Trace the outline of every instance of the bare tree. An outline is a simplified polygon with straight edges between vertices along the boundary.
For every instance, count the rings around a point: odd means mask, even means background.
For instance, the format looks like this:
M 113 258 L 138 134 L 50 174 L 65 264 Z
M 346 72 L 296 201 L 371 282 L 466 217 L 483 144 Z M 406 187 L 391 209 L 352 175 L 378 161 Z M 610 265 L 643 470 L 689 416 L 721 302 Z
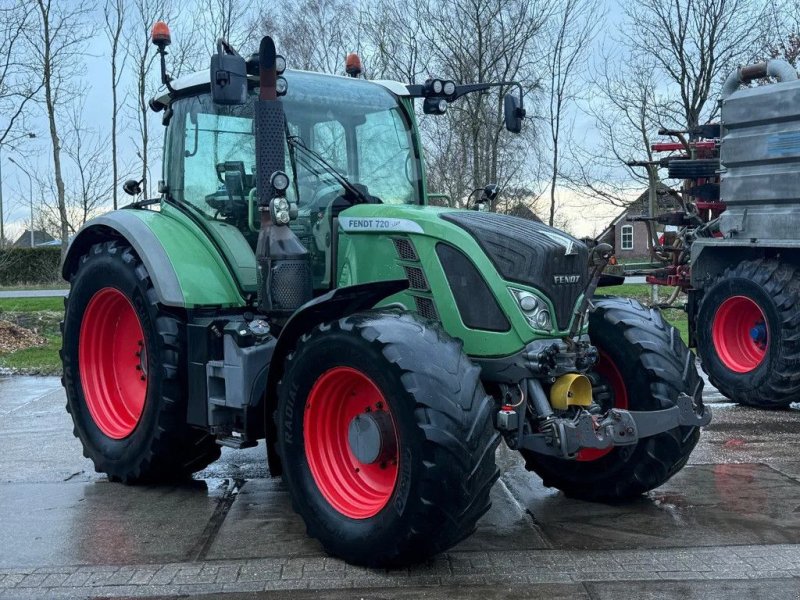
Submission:
M 27 58 L 26 38 L 30 35 L 35 24 L 35 15 L 31 7 L 27 2 L 19 1 L 0 7 L 0 145 L 12 142 L 25 135 L 24 121 L 30 108 L 30 103 L 42 88 L 42 81 L 34 76 L 34 72 Z
M 32 105 L 31 101 L 41 89 L 42 83 L 25 58 L 27 50 L 25 46 L 30 29 L 35 25 L 35 17 L 30 6 L 26 2 L 18 1 L 0 7 L 0 152 L 7 146 L 12 146 L 16 140 L 26 135 L 26 119 Z M 0 174 L 0 247 L 5 247 L 6 243 L 5 230 L 5 216 L 8 212 L 8 205 L 4 206 L 2 191 L 2 174 Z
M 74 103 L 68 115 L 65 137 L 65 153 L 71 163 L 68 170 L 70 183 L 67 187 L 67 200 L 70 230 L 74 233 L 89 219 L 95 215 L 106 203 L 111 188 L 116 188 L 116 179 L 108 177 L 105 159 L 109 138 L 101 136 L 97 130 L 86 125 L 82 111 L 82 103 Z
M 281 50 L 287 57 L 287 61 L 291 67 L 328 73 L 343 73 L 347 53 L 360 50 L 360 30 L 357 4 L 352 0 L 303 0 L 294 4 L 282 4 L 274 13 L 263 13 L 261 17 L 262 30 L 275 36 Z
M 108 172 L 106 158 L 109 141 L 109 136 L 101 136 L 97 130 L 86 123 L 82 110 L 83 101 L 76 101 L 69 106 L 65 113 L 61 129 L 63 137 L 63 160 L 62 165 L 65 183 L 65 203 L 68 231 L 70 235 L 78 231 L 85 222 L 106 208 L 110 191 L 114 184 L 113 178 Z M 58 197 L 54 179 L 34 168 L 32 170 L 39 196 L 35 202 L 38 207 L 37 213 L 34 217 L 35 224 L 49 232 L 58 231 L 61 225 L 61 212 L 58 202 L 52 200 Z
M 660 0 L 628 0 L 624 6 L 627 22 L 621 29 L 621 41 L 630 53 L 634 65 L 642 59 L 654 66 L 658 74 L 673 92 L 677 100 L 672 104 L 670 117 L 673 125 L 681 128 L 694 127 L 716 115 L 718 106 L 712 99 L 727 74 L 740 61 L 745 61 L 752 56 L 753 50 L 765 36 L 763 29 L 767 22 L 768 3 L 755 0 L 674 0 L 667 2 Z
M 364 37 L 368 44 L 370 55 L 370 76 L 376 78 L 393 79 L 414 84 L 425 79 L 427 62 L 426 57 L 421 56 L 421 42 L 423 38 L 420 21 L 409 18 L 408 3 L 395 0 L 378 0 L 375 6 L 371 7 L 363 19 Z
M 643 171 L 628 167 L 627 163 L 634 160 L 652 161 L 654 157 L 650 143 L 667 111 L 666 104 L 670 101 L 656 93 L 659 88 L 653 63 L 641 57 L 638 63 L 627 63 L 622 60 L 622 49 L 601 52 L 589 84 L 593 93 L 583 107 L 595 125 L 591 135 L 582 140 L 575 140 L 568 150 L 572 172 L 563 180 L 574 192 L 595 200 L 599 199 L 619 207 L 627 206 L 640 192 L 648 179 Z
M 170 3 L 157 0 L 131 0 L 130 17 L 124 38 L 124 47 L 131 63 L 132 89 L 129 95 L 130 101 L 129 107 L 134 116 L 137 132 L 134 142 L 138 158 L 141 162 L 140 178 L 142 182 L 142 189 L 147 196 L 150 192 L 149 164 L 151 157 L 150 146 L 152 142 L 150 134 L 150 115 L 149 100 L 156 93 L 161 80 L 153 71 L 157 55 L 150 36 L 153 24 L 159 20 L 170 21 L 172 7 Z
M 127 61 L 127 54 L 122 46 L 122 33 L 125 22 L 125 0 L 106 0 L 104 7 L 105 34 L 110 45 L 110 61 L 111 75 L 110 80 L 112 96 L 111 135 L 111 151 L 113 180 L 112 193 L 113 209 L 116 210 L 118 206 L 118 184 L 120 180 L 119 173 L 118 148 L 118 121 L 120 109 L 118 101 L 118 91 Z
M 30 49 L 35 63 L 41 74 L 44 91 L 44 104 L 49 126 L 59 219 L 62 257 L 66 255 L 69 241 L 69 221 L 67 212 L 64 181 L 62 171 L 62 150 L 58 124 L 58 115 L 76 96 L 76 83 L 83 68 L 84 49 L 88 36 L 88 26 L 91 10 L 88 4 L 80 0 L 69 2 L 60 2 L 52 0 L 34 0 L 39 21 L 38 27 L 30 33 Z
M 198 0 L 196 10 L 196 17 L 197 29 L 203 34 L 197 37 L 203 41 L 203 57 L 207 58 L 216 51 L 215 45 L 218 38 L 222 38 L 229 42 L 234 48 L 245 49 L 251 46 L 255 47 L 255 39 L 260 25 L 259 20 L 252 15 L 252 3 L 245 0 Z
M 446 4 L 425 0 L 376 0 L 373 4 L 359 5 L 351 0 L 302 0 L 299 5 L 262 13 L 262 30 L 273 34 L 291 67 L 342 74 L 346 54 L 356 50 L 361 56 L 369 77 L 420 83 L 431 75 L 451 79 L 461 83 L 520 80 L 528 94 L 526 105 L 531 115 L 532 99 L 538 89 L 542 63 L 535 48 L 551 9 L 545 0 L 455 0 Z M 444 117 L 421 117 L 420 126 L 427 164 L 429 188 L 447 194 L 454 205 L 463 205 L 472 190 L 489 182 L 519 185 L 526 179 L 539 177 L 531 168 L 532 147 L 537 143 L 534 119 L 529 120 L 524 136 L 513 136 L 504 132 L 501 96 L 512 88 L 508 87 L 488 94 L 469 95 L 452 104 Z
M 797 68 L 800 57 L 800 13 L 800 0 L 769 0 L 769 9 L 766 13 L 770 19 L 766 29 L 763 41 L 764 53 L 753 57 L 756 61 L 765 57 L 784 59 Z
M 462 82 L 521 81 L 530 97 L 539 89 L 539 74 L 542 66 L 534 48 L 552 8 L 549 4 L 535 0 L 458 0 L 445 4 L 418 0 L 409 6 L 420 26 L 424 54 L 429 57 L 428 72 Z M 493 181 L 504 186 L 525 175 L 525 162 L 536 133 L 532 119 L 527 122 L 526 136 L 513 136 L 505 132 L 503 121 L 502 96 L 512 88 L 505 88 L 491 94 L 471 94 L 452 104 L 448 112 L 448 133 L 456 137 L 451 147 L 459 150 L 462 170 L 469 175 L 460 180 L 461 189 L 454 188 L 449 191 L 454 198 L 465 198 L 470 191 Z
M 547 69 L 546 74 L 547 117 L 550 146 L 550 198 L 548 224 L 554 225 L 556 209 L 556 189 L 559 183 L 563 161 L 560 151 L 563 134 L 572 132 L 566 131 L 569 112 L 580 95 L 579 87 L 587 56 L 591 49 L 591 44 L 602 21 L 601 7 L 597 0 L 564 0 L 558 7 L 548 38 Z
M 767 51 L 770 58 L 779 58 L 785 60 L 795 67 L 797 67 L 800 56 L 800 33 L 792 32 L 787 34 L 782 38 L 769 47 Z
M 627 0 L 623 5 L 624 19 L 615 35 L 610 36 L 596 63 L 590 81 L 592 96 L 583 107 L 594 122 L 594 143 L 590 137 L 585 145 L 573 144 L 571 164 L 575 167 L 568 182 L 577 193 L 625 207 L 640 193 L 647 180 L 645 170 L 627 167 L 628 161 L 655 160 L 651 145 L 660 128 L 688 129 L 715 118 L 718 113 L 717 93 L 725 77 L 738 63 L 746 62 L 762 53 L 768 29 L 768 3 L 751 0 Z

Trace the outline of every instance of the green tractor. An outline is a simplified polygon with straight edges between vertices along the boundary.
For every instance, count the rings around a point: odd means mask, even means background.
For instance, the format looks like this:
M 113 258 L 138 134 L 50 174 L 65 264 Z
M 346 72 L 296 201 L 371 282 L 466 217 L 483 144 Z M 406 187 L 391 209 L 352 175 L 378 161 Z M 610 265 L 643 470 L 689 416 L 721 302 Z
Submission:
M 133 483 L 175 480 L 201 470 L 220 456 L 220 446 L 245 448 L 265 439 L 270 473 L 283 476 L 296 511 L 328 552 L 353 563 L 374 566 L 408 564 L 445 550 L 471 534 L 490 505 L 490 490 L 498 477 L 494 453 L 502 438 L 549 485 L 577 498 L 605 502 L 623 501 L 659 486 L 683 467 L 709 418 L 693 356 L 661 314 L 626 298 L 594 297 L 610 247 L 593 248 L 540 223 L 488 212 L 430 207 L 413 102 L 420 98 L 427 114 L 441 113 L 460 96 L 501 86 L 515 91 L 504 98 L 506 128 L 518 133 L 524 116 L 521 87 L 512 82 L 462 85 L 436 78 L 418 86 L 287 70 L 270 37 L 263 38 L 259 51 L 246 59 L 221 40 L 208 71 L 171 81 L 164 68 L 169 31 L 158 23 L 152 37 L 160 52 L 165 93 L 150 103 L 165 123 L 163 174 L 158 200 L 141 200 L 88 222 L 73 240 L 62 270 L 71 287 L 66 304 L 62 355 L 69 410 L 86 456 L 112 480 Z M 137 181 L 129 181 L 125 190 L 137 194 Z

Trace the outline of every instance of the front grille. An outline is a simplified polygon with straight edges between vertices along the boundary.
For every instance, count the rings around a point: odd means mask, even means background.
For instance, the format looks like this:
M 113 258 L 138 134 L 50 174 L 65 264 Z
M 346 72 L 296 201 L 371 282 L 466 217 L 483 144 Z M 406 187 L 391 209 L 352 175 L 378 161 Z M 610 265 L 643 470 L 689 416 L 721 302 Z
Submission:
M 408 280 L 410 289 L 425 291 L 430 290 L 429 285 L 422 269 L 418 267 L 404 266 L 405 273 Z
M 466 255 L 457 249 L 444 243 L 437 243 L 436 251 L 443 268 L 464 324 L 471 329 L 479 329 L 491 331 L 506 331 L 510 330 L 510 325 L 492 292 L 488 287 L 482 276 Z
M 421 316 L 438 322 L 439 317 L 432 299 L 424 297 L 415 296 L 414 298 L 416 305 L 417 311 Z
M 393 242 L 395 246 L 397 254 L 401 260 L 412 261 L 418 261 L 418 256 L 411 241 L 405 238 L 393 238 Z
M 565 233 L 538 222 L 500 214 L 471 211 L 455 211 L 442 214 L 441 218 L 461 227 L 473 236 L 503 278 L 539 289 L 550 298 L 556 311 L 555 318 L 558 329 L 568 328 L 577 300 L 588 282 L 588 249 L 586 245 Z

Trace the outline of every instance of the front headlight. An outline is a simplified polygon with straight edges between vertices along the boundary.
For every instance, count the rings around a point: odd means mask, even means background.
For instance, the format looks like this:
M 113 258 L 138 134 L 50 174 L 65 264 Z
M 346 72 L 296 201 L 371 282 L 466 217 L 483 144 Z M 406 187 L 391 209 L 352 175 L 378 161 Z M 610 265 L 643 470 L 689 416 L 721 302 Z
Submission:
M 551 316 L 548 308 L 544 301 L 536 295 L 527 291 L 510 288 L 523 314 L 531 326 L 536 329 L 550 331 L 552 323 Z

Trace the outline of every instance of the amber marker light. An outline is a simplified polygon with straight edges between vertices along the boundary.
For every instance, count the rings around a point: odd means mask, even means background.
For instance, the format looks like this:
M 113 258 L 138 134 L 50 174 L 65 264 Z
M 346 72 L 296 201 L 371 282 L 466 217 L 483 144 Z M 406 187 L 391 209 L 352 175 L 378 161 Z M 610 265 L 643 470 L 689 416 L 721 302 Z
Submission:
M 162 48 L 171 44 L 171 38 L 170 31 L 168 25 L 163 21 L 157 21 L 153 26 L 151 32 L 151 39 L 153 44 Z
M 353 53 L 347 54 L 345 68 L 346 66 L 346 73 L 351 77 L 357 77 L 363 72 L 361 60 L 357 53 Z

